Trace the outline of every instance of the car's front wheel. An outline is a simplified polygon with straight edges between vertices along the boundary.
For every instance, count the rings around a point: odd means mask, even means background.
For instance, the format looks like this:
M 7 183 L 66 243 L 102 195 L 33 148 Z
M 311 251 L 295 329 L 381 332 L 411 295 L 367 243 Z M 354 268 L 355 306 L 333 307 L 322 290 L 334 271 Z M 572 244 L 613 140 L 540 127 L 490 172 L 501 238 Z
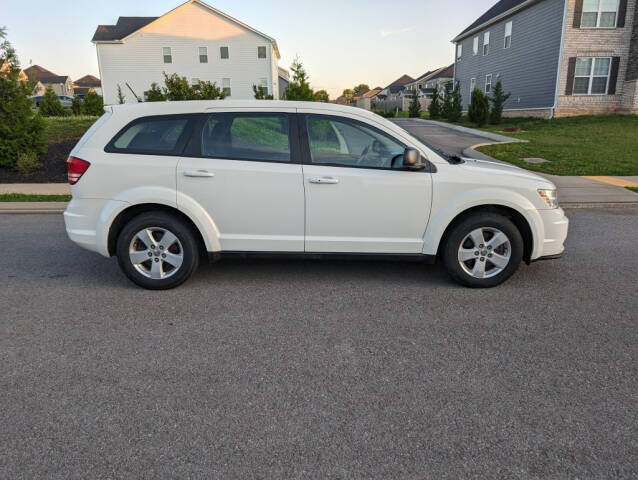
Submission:
M 502 283 L 514 274 L 522 261 L 524 249 L 524 243 L 520 232 L 511 220 L 504 216 L 494 213 L 485 212 L 470 216 L 461 221 L 453 227 L 447 236 L 442 253 L 444 265 L 452 278 L 459 283 L 466 286 L 476 288 L 488 288 L 496 286 Z
M 164 290 L 174 288 L 185 282 L 197 268 L 199 263 L 199 254 L 197 241 L 190 227 L 177 217 L 161 212 L 148 212 L 134 218 L 125 225 L 119 235 L 117 243 L 117 254 L 119 265 L 128 278 L 141 287 L 153 290 Z

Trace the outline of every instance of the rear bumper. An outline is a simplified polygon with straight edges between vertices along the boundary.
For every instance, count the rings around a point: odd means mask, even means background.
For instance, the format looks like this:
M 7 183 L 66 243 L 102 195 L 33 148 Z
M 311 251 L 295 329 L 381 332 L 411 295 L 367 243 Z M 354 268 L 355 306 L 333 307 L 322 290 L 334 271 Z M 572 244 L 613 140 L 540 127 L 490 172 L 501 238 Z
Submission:
M 542 220 L 544 233 L 542 241 L 542 246 L 532 260 L 549 259 L 562 255 L 565 249 L 564 244 L 568 234 L 569 226 L 569 220 L 565 215 L 563 209 L 559 208 L 550 210 L 539 210 L 538 212 Z

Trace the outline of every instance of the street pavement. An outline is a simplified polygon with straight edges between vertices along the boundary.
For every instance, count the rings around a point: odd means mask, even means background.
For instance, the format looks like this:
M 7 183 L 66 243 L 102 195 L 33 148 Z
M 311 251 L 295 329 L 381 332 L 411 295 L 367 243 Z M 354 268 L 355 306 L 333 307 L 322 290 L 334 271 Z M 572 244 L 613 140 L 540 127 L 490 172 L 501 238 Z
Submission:
M 119 272 L 117 262 L 80 249 L 66 239 L 61 215 L 0 215 L 0 463 L 0 478 L 14 479 L 325 478 L 369 479 L 552 478 L 638 478 L 638 301 L 637 208 L 629 208 L 570 210 L 571 230 L 564 258 L 525 266 L 506 284 L 493 290 L 468 290 L 453 284 L 439 266 L 385 262 L 227 260 L 204 267 L 184 287 L 168 292 L 148 292 L 134 286 Z

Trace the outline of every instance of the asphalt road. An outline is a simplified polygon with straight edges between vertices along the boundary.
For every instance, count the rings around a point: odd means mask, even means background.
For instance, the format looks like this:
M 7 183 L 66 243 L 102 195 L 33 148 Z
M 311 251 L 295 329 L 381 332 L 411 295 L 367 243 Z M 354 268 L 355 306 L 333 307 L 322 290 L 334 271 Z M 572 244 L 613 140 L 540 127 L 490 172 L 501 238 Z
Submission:
M 0 216 L 0 478 L 12 479 L 327 478 L 367 479 L 550 478 L 636 478 L 638 474 L 638 209 L 571 210 L 572 229 L 564 259 L 525 266 L 503 287 L 487 291 L 466 290 L 450 282 L 440 267 L 379 262 L 227 261 L 202 268 L 184 288 L 164 293 L 142 291 L 130 284 L 118 270 L 116 262 L 82 250 L 66 240 L 61 216 Z

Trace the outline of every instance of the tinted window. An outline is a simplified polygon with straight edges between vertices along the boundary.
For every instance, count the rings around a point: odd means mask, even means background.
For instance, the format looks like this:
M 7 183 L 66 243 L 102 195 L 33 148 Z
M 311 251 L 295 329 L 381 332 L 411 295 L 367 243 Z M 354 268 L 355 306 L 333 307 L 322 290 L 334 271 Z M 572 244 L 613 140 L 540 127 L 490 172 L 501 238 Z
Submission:
M 313 164 L 327 164 L 360 167 L 391 168 L 398 168 L 402 166 L 401 156 L 405 149 L 405 145 L 386 134 L 361 122 L 354 120 L 336 117 L 309 115 L 306 120 L 310 146 L 311 160 Z
M 129 126 L 121 133 L 116 138 L 112 145 L 113 149 L 119 152 L 171 153 L 175 151 L 179 141 L 185 131 L 188 119 L 183 117 L 173 118 L 162 117 L 162 118 L 151 119 L 139 121 Z
M 289 118 L 287 114 L 212 114 L 204 126 L 202 137 L 202 156 L 246 160 L 257 160 L 287 162 L 291 161 L 289 138 Z

